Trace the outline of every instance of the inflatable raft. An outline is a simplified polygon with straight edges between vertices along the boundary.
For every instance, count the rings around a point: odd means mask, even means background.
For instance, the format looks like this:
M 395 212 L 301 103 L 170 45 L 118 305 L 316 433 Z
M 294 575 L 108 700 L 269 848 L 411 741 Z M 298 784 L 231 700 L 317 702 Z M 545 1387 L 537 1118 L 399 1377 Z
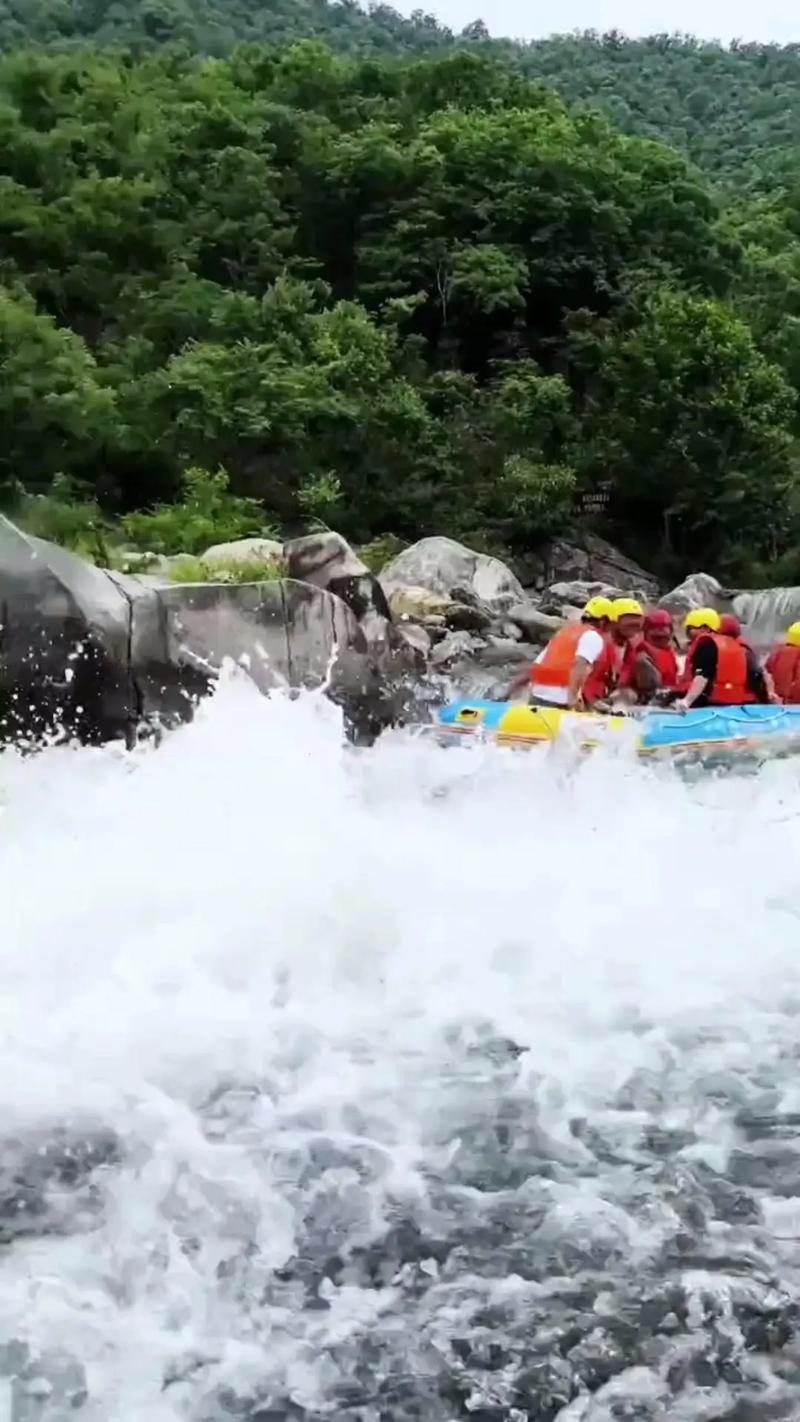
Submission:
M 601 715 L 514 703 L 473 699 L 452 702 L 440 710 L 435 729 L 437 738 L 447 745 L 461 737 L 477 736 L 505 746 L 535 746 L 564 740 L 585 751 L 609 740 L 616 741 L 626 738 L 639 756 L 684 752 L 743 752 L 771 755 L 800 751 L 800 706 L 768 706 L 754 705 L 695 709 L 686 712 L 647 710 L 629 715 Z

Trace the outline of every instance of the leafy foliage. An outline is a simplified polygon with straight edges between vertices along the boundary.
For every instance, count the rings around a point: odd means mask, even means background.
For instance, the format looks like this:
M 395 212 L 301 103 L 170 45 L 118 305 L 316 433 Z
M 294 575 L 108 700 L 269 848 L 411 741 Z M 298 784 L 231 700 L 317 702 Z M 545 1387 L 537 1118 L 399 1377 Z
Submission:
M 90 494 L 64 475 L 54 477 L 48 493 L 33 494 L 20 490 L 12 507 L 15 521 L 30 536 L 61 545 L 91 561 L 103 561 L 113 532 L 112 525 Z
M 263 513 L 257 501 L 232 495 L 229 490 L 227 475 L 221 470 L 214 474 L 195 466 L 186 471 L 182 480 L 182 498 L 173 505 L 160 505 L 149 511 L 130 513 L 122 520 L 122 533 L 131 544 L 145 551 L 166 555 L 184 552 L 190 554 L 204 551 L 216 541 L 229 542 L 255 534 L 270 536 L 271 531 L 263 528 Z

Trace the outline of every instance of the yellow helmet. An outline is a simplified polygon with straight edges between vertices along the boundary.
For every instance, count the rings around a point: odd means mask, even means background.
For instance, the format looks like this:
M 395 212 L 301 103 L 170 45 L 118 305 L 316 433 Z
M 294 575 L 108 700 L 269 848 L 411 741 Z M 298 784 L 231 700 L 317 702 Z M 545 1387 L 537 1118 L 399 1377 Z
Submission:
M 643 611 L 641 606 L 638 601 L 631 597 L 622 597 L 612 601 L 610 614 L 611 620 L 615 621 L 624 616 L 634 616 L 643 617 Z
M 785 639 L 787 644 L 796 647 L 800 646 L 800 622 L 795 622 L 788 627 Z
M 582 617 L 598 620 L 605 619 L 610 619 L 612 612 L 612 604 L 611 600 L 601 595 L 597 595 L 589 599 L 583 609 Z
M 693 609 L 687 613 L 683 624 L 685 629 L 704 629 L 714 632 L 718 632 L 720 628 L 720 616 L 714 608 L 706 608 Z

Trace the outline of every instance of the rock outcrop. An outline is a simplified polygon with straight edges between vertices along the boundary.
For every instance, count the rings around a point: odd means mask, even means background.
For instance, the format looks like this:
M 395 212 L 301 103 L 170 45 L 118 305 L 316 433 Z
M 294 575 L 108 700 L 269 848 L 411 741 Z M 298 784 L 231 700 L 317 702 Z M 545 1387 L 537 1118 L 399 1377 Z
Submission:
M 782 635 L 790 624 L 800 619 L 800 589 L 789 587 L 748 590 L 726 588 L 712 575 L 705 573 L 694 573 L 661 599 L 661 604 L 669 609 L 676 618 L 681 618 L 691 609 L 703 606 L 711 606 L 721 613 L 733 611 L 740 621 L 746 636 L 757 651 L 764 652 Z
M 586 539 L 587 548 L 562 542 L 550 546 L 550 566 L 562 576 L 527 594 L 515 572 L 501 561 L 446 538 L 425 538 L 392 560 L 377 578 L 338 533 L 325 532 L 279 544 L 253 538 L 207 550 L 206 565 L 281 561 L 289 576 L 256 582 L 172 583 L 166 573 L 121 574 L 91 566 L 68 552 L 27 536 L 4 518 L 0 523 L 0 734 L 41 736 L 58 728 L 87 742 L 134 735 L 142 723 L 179 721 L 191 716 L 197 698 L 209 692 L 226 657 L 242 663 L 265 693 L 278 686 L 321 686 L 342 707 L 350 735 L 368 742 L 388 725 L 427 719 L 432 704 L 445 698 L 455 686 L 470 694 L 502 695 L 511 677 L 594 593 L 631 594 L 655 602 L 658 590 L 653 578 L 601 540 Z M 706 602 L 730 606 L 732 595 L 706 574 L 697 574 L 661 601 L 677 614 Z
M 356 619 L 364 645 L 358 655 L 351 649 L 339 656 L 328 694 L 343 707 L 348 734 L 357 741 L 368 744 L 385 726 L 428 718 L 430 705 L 445 698 L 444 686 L 426 677 L 432 636 L 423 618 L 395 617 L 383 586 L 341 535 L 330 531 L 288 541 L 284 549 L 289 574 L 304 582 L 328 591 L 344 602 Z
M 135 719 L 138 697 L 130 663 L 130 627 L 132 599 L 126 591 L 127 578 L 110 579 L 108 575 L 61 549 L 25 535 L 5 518 L 0 519 L 0 732 L 6 736 L 43 736 L 60 726 L 83 741 L 102 740 L 125 734 Z
M 357 618 L 368 645 L 377 648 L 388 646 L 391 641 L 390 627 L 392 619 L 388 602 L 379 582 L 342 536 L 334 532 L 328 531 L 288 541 L 283 547 L 289 577 L 332 593 L 344 601 Z
M 713 607 L 720 611 L 730 610 L 733 594 L 722 587 L 718 580 L 710 574 L 699 572 L 690 575 L 680 584 L 660 599 L 660 605 L 666 608 L 676 617 L 683 617 L 690 610 L 702 607 Z
M 425 538 L 395 557 L 381 572 L 380 581 L 396 619 L 424 627 L 432 643 L 431 664 L 445 672 L 456 684 L 474 694 L 500 695 L 512 677 L 564 622 L 576 618 L 588 598 L 600 592 L 611 597 L 634 594 L 643 601 L 654 602 L 658 594 L 658 581 L 603 540 L 588 535 L 582 544 L 556 540 L 519 570 L 535 584 L 526 591 L 515 571 L 497 558 L 475 551 L 447 538 Z
M 658 597 L 659 585 L 655 577 L 604 539 L 587 531 L 569 538 L 557 538 L 552 540 L 539 552 L 526 559 L 519 560 L 519 571 L 523 582 L 528 588 L 540 591 L 559 583 L 582 583 L 604 588 L 620 589 L 646 601 L 653 601 Z
M 749 640 L 759 649 L 766 650 L 778 639 L 782 640 L 787 627 L 800 619 L 800 588 L 784 587 L 769 589 L 737 592 L 733 597 L 733 610 L 746 629 Z
M 87 743 L 132 736 L 141 724 L 154 721 L 171 722 L 189 717 L 197 697 L 209 691 L 225 658 L 246 659 L 252 676 L 264 690 L 277 685 L 314 686 L 323 682 L 337 654 L 363 655 L 364 640 L 352 611 L 330 592 L 288 579 L 255 584 L 165 584 L 153 578 L 126 576 L 94 567 L 65 550 L 26 535 L 6 519 L 0 517 L 0 736 L 37 739 L 61 730 Z

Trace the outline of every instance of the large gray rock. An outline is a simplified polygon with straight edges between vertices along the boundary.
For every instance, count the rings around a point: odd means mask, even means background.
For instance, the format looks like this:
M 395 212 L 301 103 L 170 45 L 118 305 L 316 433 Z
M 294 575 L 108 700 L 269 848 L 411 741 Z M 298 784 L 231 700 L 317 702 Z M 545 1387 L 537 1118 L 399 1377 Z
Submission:
M 758 649 L 765 650 L 777 639 L 782 639 L 787 627 L 800 619 L 800 588 L 794 587 L 777 588 L 737 592 L 733 599 L 733 610 L 745 629 L 749 639 Z
M 601 595 L 611 599 L 628 595 L 636 595 L 635 590 L 622 588 L 600 582 L 574 580 L 576 581 L 556 583 L 550 586 L 543 595 L 543 601 L 549 605 L 567 606 L 582 609 L 591 597 Z
M 454 589 L 466 588 L 495 613 L 503 612 L 524 598 L 523 588 L 514 573 L 498 559 L 476 552 L 453 540 L 443 537 L 427 537 L 405 550 L 384 567 L 379 580 L 388 598 L 403 587 L 422 587 L 434 593 L 450 596 Z
M 389 604 L 380 583 L 341 535 L 330 531 L 289 540 L 283 547 L 288 576 L 332 593 L 344 601 L 357 618 L 368 644 L 379 651 L 391 647 L 392 639 L 390 628 L 392 619 Z
M 61 731 L 90 743 L 133 734 L 140 723 L 152 720 L 172 721 L 189 718 L 197 697 L 210 689 L 226 656 L 244 662 L 261 688 L 322 685 L 337 655 L 346 651 L 365 662 L 365 643 L 353 613 L 330 592 L 290 580 L 240 585 L 200 584 L 163 585 L 155 578 L 125 576 L 97 568 L 61 548 L 27 536 L 0 516 L 0 604 L 2 619 L 0 670 L 0 736 L 38 738 Z
M 449 666 L 458 661 L 475 653 L 480 648 L 481 644 L 468 630 L 456 630 L 448 633 L 445 637 L 433 650 L 431 657 L 432 665 L 442 667 Z
M 353 613 L 365 643 L 366 655 L 358 655 L 352 651 L 338 659 L 328 694 L 342 705 L 349 734 L 362 743 L 369 741 L 385 727 L 410 720 L 427 719 L 430 706 L 444 697 L 443 688 L 425 675 L 432 639 L 405 614 L 395 621 L 383 587 L 340 534 L 331 531 L 291 540 L 284 547 L 289 574 L 337 595 Z
M 604 539 L 590 532 L 584 532 L 571 537 L 554 539 L 530 559 L 522 570 L 525 581 L 542 588 L 557 582 L 581 582 L 621 589 L 647 601 L 657 600 L 660 585 L 655 577 Z
M 154 596 L 158 620 L 154 623 L 142 605 L 134 615 L 132 646 L 134 675 L 152 698 L 158 685 L 161 667 L 170 666 L 214 679 L 227 657 L 244 666 L 259 687 L 266 691 L 280 687 L 319 686 L 324 682 L 339 649 L 364 647 L 354 616 L 340 600 L 322 590 L 289 579 L 253 584 L 209 584 L 177 585 L 159 590 Z
M 789 625 L 800 618 L 800 588 L 786 587 L 766 589 L 736 590 L 725 587 L 709 574 L 697 573 L 691 575 L 662 599 L 662 603 L 676 616 L 681 618 L 692 608 L 711 605 L 721 613 L 731 611 L 739 618 L 746 636 L 758 651 L 766 651 L 776 639 L 781 637 Z
M 716 578 L 709 574 L 700 572 L 690 575 L 679 585 L 663 596 L 660 600 L 660 605 L 666 608 L 676 617 L 683 617 L 690 610 L 702 607 L 713 607 L 720 611 L 728 610 L 731 605 L 732 594 L 722 586 Z
M 127 578 L 110 579 L 107 574 L 61 549 L 21 533 L 9 520 L 0 517 L 0 720 L 0 735 L 7 737 L 31 736 L 33 740 L 62 729 L 84 741 L 102 740 L 123 734 L 138 718 L 138 695 L 129 659 L 131 600 L 127 594 Z
M 502 699 L 505 695 L 511 681 L 534 657 L 531 646 L 491 635 L 486 641 L 471 640 L 453 644 L 450 639 L 467 638 L 468 634 L 448 634 L 448 654 L 441 669 L 448 679 L 450 696 L 457 687 L 459 695 Z
M 354 551 L 342 535 L 330 530 L 289 540 L 282 546 L 290 576 L 297 579 L 328 590 L 332 584 L 346 578 L 360 578 L 369 571 L 364 563 Z
M 530 602 L 524 602 L 512 606 L 509 610 L 508 617 L 519 628 L 530 643 L 539 645 L 549 640 L 565 623 L 565 619 L 547 614 Z

